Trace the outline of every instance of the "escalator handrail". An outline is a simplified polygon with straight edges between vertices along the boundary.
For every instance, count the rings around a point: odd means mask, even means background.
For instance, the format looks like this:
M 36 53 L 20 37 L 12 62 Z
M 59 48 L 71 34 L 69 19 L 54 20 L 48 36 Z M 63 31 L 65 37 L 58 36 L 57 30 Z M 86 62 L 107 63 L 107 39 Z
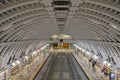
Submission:
M 88 79 L 89 80 L 94 80 L 92 78 L 83 67 L 78 61 L 72 53 L 71 51 L 72 56 L 74 57 L 76 61 L 79 65 L 79 66 L 82 70 L 85 75 Z

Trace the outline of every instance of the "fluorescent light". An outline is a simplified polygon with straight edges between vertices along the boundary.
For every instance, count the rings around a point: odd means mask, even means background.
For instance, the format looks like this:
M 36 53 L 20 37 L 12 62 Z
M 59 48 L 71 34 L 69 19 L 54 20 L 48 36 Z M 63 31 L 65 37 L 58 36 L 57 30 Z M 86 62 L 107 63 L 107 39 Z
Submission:
M 37 54 L 37 51 L 34 51 L 33 54 Z
M 84 51 L 86 50 L 82 49 L 83 52 L 86 52 Z
M 94 55 L 95 60 L 99 57 L 95 55 Z
M 12 66 L 15 66 L 17 64 L 13 63 L 12 62 Z
M 40 52 L 39 48 L 37 51 Z
M 114 25 L 112 24 L 111 24 L 112 27 L 116 29 L 118 28 Z
M 81 50 L 82 48 L 75 44 L 73 44 L 73 46 Z
M 19 64 L 20 64 L 20 61 L 17 60 L 16 63 Z
M 88 54 L 90 54 L 90 52 L 85 52 Z
M 92 19 L 88 19 L 91 21 L 97 24 L 99 24 L 101 23 L 97 21 Z
M 107 61 L 105 61 L 104 60 L 103 65 L 107 63 Z
M 110 26 L 114 28 L 115 29 L 120 31 L 120 27 L 117 25 L 111 23 Z
M 25 56 L 25 59 L 28 59 L 28 56 Z
M 116 25 L 111 23 L 110 25 L 115 29 L 117 29 L 117 26 Z
M 77 45 L 75 44 L 73 44 L 73 46 L 83 51 L 83 52 L 87 52 L 85 51 L 87 50 L 83 49 Z M 90 54 L 90 53 L 89 52 L 89 54 Z
M 49 44 L 46 45 L 42 47 L 41 46 L 41 50 L 43 50 L 49 46 Z
M 108 62 L 108 66 L 111 66 L 110 62 L 109 64 Z

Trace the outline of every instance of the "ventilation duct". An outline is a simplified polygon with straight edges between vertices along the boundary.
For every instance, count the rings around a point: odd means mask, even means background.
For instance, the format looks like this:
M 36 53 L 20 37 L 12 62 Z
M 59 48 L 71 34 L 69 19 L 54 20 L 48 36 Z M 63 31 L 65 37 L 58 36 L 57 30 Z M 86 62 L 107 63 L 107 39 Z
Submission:
M 62 22 L 66 21 L 66 18 L 57 18 L 57 21 Z
M 53 5 L 60 5 L 58 6 L 62 5 L 60 6 L 66 5 L 70 5 L 71 4 L 70 1 L 62 0 L 56 0 L 58 1 L 53 1 Z
M 55 6 L 54 11 L 68 11 L 70 9 L 67 7 L 56 7 Z

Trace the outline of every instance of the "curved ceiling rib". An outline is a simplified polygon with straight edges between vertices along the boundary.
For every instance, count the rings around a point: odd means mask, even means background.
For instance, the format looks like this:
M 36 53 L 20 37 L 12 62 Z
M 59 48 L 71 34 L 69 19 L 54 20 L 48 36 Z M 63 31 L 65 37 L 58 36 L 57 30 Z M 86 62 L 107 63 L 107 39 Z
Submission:
M 117 29 L 120 29 L 119 27 L 118 27 L 120 23 L 119 16 L 120 18 L 119 13 L 120 15 L 119 10 L 115 10 L 110 7 L 107 7 L 105 6 L 92 3 L 85 2 L 85 3 L 80 5 L 81 10 L 83 8 L 85 9 L 83 10 L 88 10 L 89 8 L 89 12 L 93 13 L 94 12 L 96 15 L 101 16 L 102 16 L 107 19 L 113 22 L 110 23 L 111 26 L 113 23 L 117 26 Z M 95 11 L 93 11 L 93 10 L 94 10 Z M 96 11 L 98 12 L 95 12 Z M 104 14 L 103 15 L 103 13 L 104 13 Z M 112 23 L 112 24 L 111 25 L 111 23 Z
M 70 35 L 75 41 L 77 43 L 83 48 L 97 55 L 101 56 L 104 60 L 108 59 L 108 57 L 116 59 L 116 61 L 119 61 L 120 55 L 119 53 L 120 49 L 120 13 L 119 0 L 68 0 L 70 4 L 66 5 L 62 5 L 53 4 L 54 2 L 52 1 L 62 1 L 60 0 L 1 0 L 0 3 L 0 51 L 2 66 L 1 68 L 5 67 L 5 65 L 10 65 L 6 63 L 9 62 L 9 58 L 11 63 L 15 55 L 15 58 L 20 58 L 19 56 L 24 55 L 22 54 L 27 55 L 32 51 L 39 48 L 48 42 L 52 35 L 61 33 Z M 108 56 L 109 54 L 114 55 L 114 57 L 110 56 Z

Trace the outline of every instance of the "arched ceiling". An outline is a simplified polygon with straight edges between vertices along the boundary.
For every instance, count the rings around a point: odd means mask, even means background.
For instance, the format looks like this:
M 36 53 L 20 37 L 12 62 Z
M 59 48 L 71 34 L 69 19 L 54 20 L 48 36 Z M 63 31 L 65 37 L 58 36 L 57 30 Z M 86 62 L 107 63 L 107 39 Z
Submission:
M 61 33 L 69 35 L 79 44 L 81 44 L 80 46 L 85 49 L 93 52 L 97 55 L 99 54 L 98 53 L 102 55 L 106 55 L 104 59 L 106 59 L 109 57 L 113 58 L 111 57 L 113 56 L 107 56 L 110 54 L 116 56 L 114 57 L 116 62 L 120 60 L 120 8 L 120 0 L 0 0 L 0 55 L 1 55 L 0 59 L 1 59 L 0 63 L 2 63 L 2 67 L 6 66 L 9 59 L 9 58 L 15 56 L 17 59 L 22 53 L 26 53 L 26 55 L 30 52 L 28 51 L 34 50 L 41 47 L 43 45 L 53 36 L 51 35 L 59 34 Z M 33 46 L 35 47 L 30 47 Z

